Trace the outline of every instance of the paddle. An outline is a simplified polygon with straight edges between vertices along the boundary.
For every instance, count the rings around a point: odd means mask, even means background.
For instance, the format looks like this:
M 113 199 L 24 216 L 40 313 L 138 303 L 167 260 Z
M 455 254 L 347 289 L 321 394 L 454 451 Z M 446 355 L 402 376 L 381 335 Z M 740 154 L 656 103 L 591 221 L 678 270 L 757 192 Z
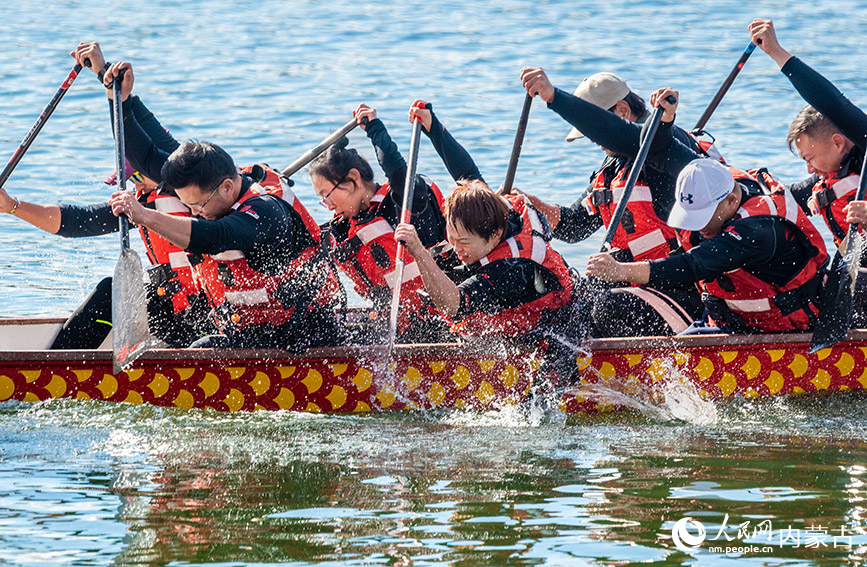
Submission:
M 602 245 L 600 252 L 604 253 L 610 251 L 612 242 L 622 218 L 634 187 L 647 156 L 652 141 L 659 127 L 664 111 L 663 107 L 657 106 L 649 120 L 649 126 L 641 142 L 638 153 L 632 166 L 620 199 L 613 215 Z M 670 94 L 666 99 L 669 103 L 676 103 L 676 98 Z
M 731 86 L 747 60 L 755 49 L 756 45 L 752 42 L 750 42 L 740 57 L 738 61 L 723 83 L 702 115 L 695 126 L 692 131 L 694 135 L 698 135 L 702 133 L 704 127 L 719 104 Z
M 15 152 L 0 175 L 0 189 L 6 183 L 12 172 L 21 160 L 62 99 L 77 77 L 82 68 L 80 64 L 75 65 L 36 121 Z M 85 58 L 85 65 L 90 68 L 91 65 L 90 60 Z
M 141 261 L 137 253 L 130 248 L 129 227 L 128 217 L 122 214 L 118 216 L 121 240 L 121 253 L 113 275 L 112 288 L 113 360 L 114 372 L 118 373 L 131 364 L 150 347 L 151 341 L 148 330 L 147 301 L 144 284 L 144 274 Z M 123 78 L 123 69 L 113 82 L 113 101 L 114 131 L 119 191 L 126 191 L 125 152 L 121 95 L 121 85 Z
M 354 118 L 339 130 L 328 136 L 319 144 L 298 158 L 281 172 L 282 177 L 288 178 L 301 169 L 326 150 L 341 138 L 345 136 L 354 129 L 358 124 Z
M 859 231 L 857 223 L 851 223 L 848 229 L 847 235 L 841 243 L 833 259 L 827 279 L 821 293 L 821 306 L 808 353 L 813 353 L 836 344 L 848 334 L 852 313 L 852 298 L 861 262 L 864 240 Z M 865 157 L 860 176 L 859 185 L 854 200 L 864 200 L 867 193 L 867 157 Z
M 411 223 L 411 209 L 413 200 L 421 127 L 421 122 L 418 117 L 414 117 L 410 147 L 410 152 L 401 211 L 401 223 Z M 393 295 L 390 310 L 388 347 L 386 352 L 387 358 L 390 358 L 394 345 L 396 334 L 402 281 L 407 252 L 405 242 L 399 242 L 395 263 L 395 280 Z M 425 108 L 423 101 L 416 101 L 417 108 Z
M 533 98 L 529 93 L 525 97 L 519 121 L 503 187 L 499 190 L 501 195 L 506 195 L 511 193 L 516 172 L 518 159 L 521 151 L 524 137 L 526 130 L 530 110 Z

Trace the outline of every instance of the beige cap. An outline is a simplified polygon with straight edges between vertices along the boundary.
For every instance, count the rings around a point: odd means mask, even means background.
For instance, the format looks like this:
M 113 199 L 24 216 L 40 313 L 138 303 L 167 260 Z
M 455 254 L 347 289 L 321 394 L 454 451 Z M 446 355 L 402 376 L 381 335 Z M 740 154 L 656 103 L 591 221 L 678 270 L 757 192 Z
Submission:
M 625 81 L 612 73 L 606 72 L 600 72 L 584 79 L 574 92 L 574 95 L 603 109 L 608 110 L 629 94 L 630 90 Z M 576 128 L 572 128 L 565 140 L 570 142 L 585 136 Z

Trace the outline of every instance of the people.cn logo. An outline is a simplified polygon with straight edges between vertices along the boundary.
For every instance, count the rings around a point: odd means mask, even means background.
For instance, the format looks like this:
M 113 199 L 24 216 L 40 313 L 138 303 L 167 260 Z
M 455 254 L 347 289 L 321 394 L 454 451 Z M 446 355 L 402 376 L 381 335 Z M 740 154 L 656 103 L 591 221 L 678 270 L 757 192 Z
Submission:
M 675 545 L 679 550 L 686 552 L 691 552 L 698 548 L 705 539 L 706 535 L 706 530 L 702 523 L 689 517 L 685 517 L 677 521 L 672 528 L 672 538 Z M 688 524 L 692 524 L 698 532 L 696 536 L 692 534 L 687 530 Z

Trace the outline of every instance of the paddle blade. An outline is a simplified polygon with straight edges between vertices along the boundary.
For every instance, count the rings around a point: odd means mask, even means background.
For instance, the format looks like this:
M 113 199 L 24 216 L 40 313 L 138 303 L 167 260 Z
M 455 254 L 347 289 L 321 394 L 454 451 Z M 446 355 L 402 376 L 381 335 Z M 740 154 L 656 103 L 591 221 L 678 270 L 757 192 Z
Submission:
M 847 335 L 850 327 L 852 315 L 852 300 L 861 262 L 864 240 L 859 231 L 849 232 L 840 249 L 845 250 L 845 254 L 837 253 L 833 260 L 828 278 L 822 291 L 821 307 L 809 350 L 810 354 L 831 346 L 844 339 Z
M 129 248 L 123 250 L 114 272 L 112 288 L 113 358 L 114 372 L 118 373 L 130 365 L 149 348 L 151 342 L 148 329 L 147 304 L 142 263 L 137 253 Z

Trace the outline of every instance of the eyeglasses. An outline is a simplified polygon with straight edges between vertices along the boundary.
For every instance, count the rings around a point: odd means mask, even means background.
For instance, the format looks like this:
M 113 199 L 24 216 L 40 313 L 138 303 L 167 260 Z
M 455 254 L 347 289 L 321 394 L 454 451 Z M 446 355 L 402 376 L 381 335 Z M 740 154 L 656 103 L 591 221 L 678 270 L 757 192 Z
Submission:
M 327 208 L 328 203 L 334 204 L 330 197 L 331 195 L 336 189 L 345 179 L 341 179 L 333 185 L 331 189 L 321 198 L 320 203 Z
M 203 212 L 208 203 L 217 192 L 220 188 L 225 180 L 230 178 L 225 178 L 220 181 L 210 194 L 206 200 L 202 204 L 198 204 L 194 205 L 187 204 L 187 207 L 192 211 Z

